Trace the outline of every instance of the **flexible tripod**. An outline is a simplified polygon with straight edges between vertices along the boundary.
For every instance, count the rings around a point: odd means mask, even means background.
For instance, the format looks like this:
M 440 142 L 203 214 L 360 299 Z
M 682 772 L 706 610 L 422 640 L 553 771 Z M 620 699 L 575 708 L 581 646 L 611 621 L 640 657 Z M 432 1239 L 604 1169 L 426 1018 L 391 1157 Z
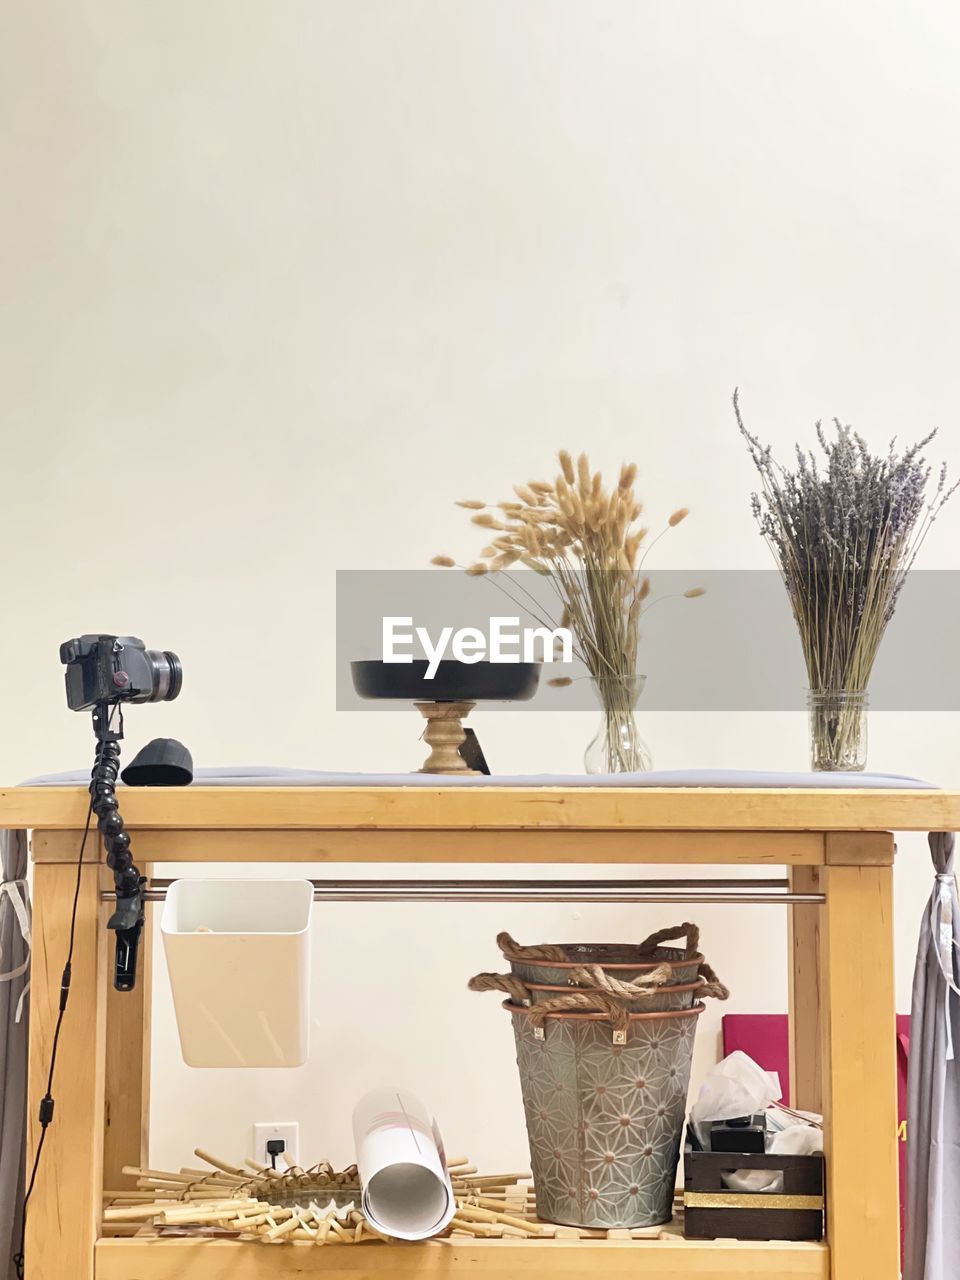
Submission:
M 114 983 L 117 991 L 130 991 L 135 987 L 138 949 L 144 922 L 144 889 L 147 882 L 134 863 L 130 851 L 131 837 L 125 829 L 116 794 L 116 783 L 119 772 L 120 742 L 123 737 L 123 716 L 121 703 L 100 702 L 93 707 L 92 718 L 97 744 L 90 785 L 92 809 L 97 816 L 107 855 L 107 864 L 113 872 L 116 891 L 116 908 L 108 922 L 108 928 L 117 932 Z M 118 727 L 114 729 L 111 723 L 114 708 L 118 714 Z

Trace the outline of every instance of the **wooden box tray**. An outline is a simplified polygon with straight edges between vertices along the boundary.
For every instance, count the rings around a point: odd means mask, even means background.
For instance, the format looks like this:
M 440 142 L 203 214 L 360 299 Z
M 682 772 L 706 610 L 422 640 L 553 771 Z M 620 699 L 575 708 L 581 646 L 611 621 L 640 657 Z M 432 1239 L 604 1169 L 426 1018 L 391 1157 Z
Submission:
M 712 1239 L 818 1241 L 823 1237 L 824 1207 L 824 1159 L 822 1155 L 786 1155 L 730 1153 L 694 1150 L 689 1141 L 684 1146 L 684 1236 L 693 1239 Z M 734 1191 L 723 1184 L 723 1176 L 733 1170 L 776 1170 L 783 1173 L 783 1189 L 777 1193 Z

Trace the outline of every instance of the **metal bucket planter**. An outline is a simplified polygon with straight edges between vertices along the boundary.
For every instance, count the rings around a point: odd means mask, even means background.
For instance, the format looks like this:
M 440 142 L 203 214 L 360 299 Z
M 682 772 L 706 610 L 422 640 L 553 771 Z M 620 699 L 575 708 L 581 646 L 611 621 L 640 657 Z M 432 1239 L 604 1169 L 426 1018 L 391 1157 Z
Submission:
M 523 948 L 503 932 L 496 940 L 512 972 L 479 974 L 467 984 L 474 991 L 498 990 L 511 997 L 503 1005 L 512 1015 L 539 1217 L 574 1226 L 605 1228 L 653 1226 L 670 1220 L 695 1032 L 704 996 L 726 999 L 729 993 L 698 951 L 698 926 L 686 924 L 655 933 L 639 946 L 550 944 Z M 685 948 L 663 948 L 663 941 L 682 936 Z
M 540 1017 L 538 1009 L 507 1002 L 503 1005 L 512 1014 L 539 1218 L 573 1226 L 605 1228 L 650 1226 L 670 1220 L 695 1033 L 702 1003 L 688 1010 L 625 1014 L 619 1031 L 606 1013 L 554 1012 Z

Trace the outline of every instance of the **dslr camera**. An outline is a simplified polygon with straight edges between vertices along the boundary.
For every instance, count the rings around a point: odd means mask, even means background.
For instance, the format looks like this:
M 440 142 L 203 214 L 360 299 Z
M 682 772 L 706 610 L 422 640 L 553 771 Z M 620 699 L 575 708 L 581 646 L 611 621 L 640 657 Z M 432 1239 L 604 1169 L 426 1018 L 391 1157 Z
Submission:
M 168 701 L 177 698 L 182 686 L 182 667 L 178 656 L 170 651 L 148 650 L 140 638 L 109 635 L 85 635 L 63 643 L 60 648 L 60 659 L 67 667 L 65 675 L 67 701 L 71 710 L 82 711 L 103 703 Z
M 140 638 L 109 635 L 85 635 L 62 643 L 59 657 L 66 666 L 65 680 L 68 705 L 74 711 L 91 710 L 97 746 L 89 790 L 91 799 L 87 830 L 95 813 L 106 853 L 106 861 L 114 876 L 117 906 L 107 925 L 117 933 L 114 986 L 121 991 L 131 991 L 135 983 L 138 948 L 144 922 L 144 893 L 147 882 L 135 864 L 130 850 L 131 838 L 120 813 L 116 789 L 123 732 L 123 704 L 174 700 L 182 688 L 182 667 L 177 655 L 169 651 L 147 650 Z M 61 998 L 61 1012 L 65 1006 L 69 977 L 68 963 Z

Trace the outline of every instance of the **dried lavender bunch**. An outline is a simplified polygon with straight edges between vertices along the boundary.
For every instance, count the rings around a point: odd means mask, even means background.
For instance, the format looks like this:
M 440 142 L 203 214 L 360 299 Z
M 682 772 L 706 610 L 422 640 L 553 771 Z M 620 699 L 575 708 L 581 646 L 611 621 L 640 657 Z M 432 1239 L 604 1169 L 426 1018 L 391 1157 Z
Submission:
M 863 437 L 835 418 L 831 435 L 817 422 L 815 432 L 826 463 L 797 446 L 795 470 L 782 467 L 743 423 L 737 390 L 732 398 L 736 421 L 762 479 L 762 493 L 752 495 L 752 510 L 781 570 L 800 635 L 811 691 L 865 692 L 885 628 L 892 617 L 906 577 L 927 534 L 960 480 L 947 488 L 947 464 L 942 465 L 935 490 L 928 502 L 926 494 L 932 470 L 922 453 L 936 435 L 935 430 L 899 455 L 892 440 L 885 455 L 873 455 Z

